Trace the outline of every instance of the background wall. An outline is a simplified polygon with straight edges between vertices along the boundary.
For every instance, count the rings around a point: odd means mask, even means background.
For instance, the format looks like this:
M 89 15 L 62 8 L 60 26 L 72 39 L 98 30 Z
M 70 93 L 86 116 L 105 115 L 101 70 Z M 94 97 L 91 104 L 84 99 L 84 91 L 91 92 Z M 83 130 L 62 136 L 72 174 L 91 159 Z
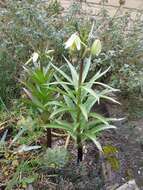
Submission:
M 82 1 L 87 3 L 83 3 L 83 7 L 86 12 L 94 15 L 100 6 L 100 4 L 99 6 L 101 0 L 84 0 Z M 124 3 L 123 9 L 124 11 L 128 10 L 135 11 L 138 9 L 141 10 L 143 10 L 143 0 L 126 0 L 125 5 Z M 114 13 L 119 5 L 119 1 L 125 1 L 123 0 L 108 0 L 108 3 L 105 4 L 110 11 L 112 15 L 113 13 L 114 15 Z M 69 7 L 69 5 L 75 0 L 59 0 L 63 3 L 62 4 L 65 8 L 65 9 Z

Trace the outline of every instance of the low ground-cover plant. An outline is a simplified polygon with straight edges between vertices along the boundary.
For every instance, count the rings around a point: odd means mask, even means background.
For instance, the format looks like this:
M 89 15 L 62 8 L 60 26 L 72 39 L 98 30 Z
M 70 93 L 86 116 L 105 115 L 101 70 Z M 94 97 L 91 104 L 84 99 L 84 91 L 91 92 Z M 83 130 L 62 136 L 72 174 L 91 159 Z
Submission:
M 43 164 L 45 168 L 49 167 L 50 168 L 60 168 L 64 167 L 67 162 L 68 162 L 69 156 L 67 150 L 65 148 L 61 148 L 57 147 L 52 149 L 47 149 L 45 154 L 44 155 L 43 159 L 41 161 L 43 162 L 44 160 L 44 164 Z
M 56 168 L 63 167 L 66 163 L 68 159 L 67 151 L 64 149 L 51 149 L 45 153 L 44 148 L 42 149 L 37 140 L 43 135 L 43 132 L 38 124 L 38 121 L 34 117 L 34 120 L 30 117 L 25 118 L 21 116 L 21 118 L 16 118 L 18 119 L 17 126 L 15 121 L 15 124 L 13 127 L 13 131 L 9 130 L 9 128 L 4 130 L 3 131 L 1 127 L 0 142 L 0 160 L 1 170 L 0 183 L 0 187 L 8 190 L 21 188 L 24 189 L 28 188 L 28 186 L 36 181 L 40 176 L 39 171 L 44 169 L 48 167 Z M 30 116 L 30 111 L 29 114 Z
M 33 171 L 36 170 L 36 166 L 35 168 L 31 166 L 32 160 L 28 154 L 29 152 L 32 155 L 34 151 L 41 148 L 41 146 L 33 145 L 19 144 L 20 141 L 19 141 L 22 136 L 29 130 L 29 126 L 28 122 L 23 123 L 19 129 L 19 131 L 14 135 L 10 134 L 11 136 L 9 140 L 9 131 L 8 129 L 3 133 L 1 138 L 0 139 L 0 150 L 1 174 L 0 179 L 2 183 L 3 181 L 2 185 L 0 182 L 0 187 L 9 190 L 14 187 L 18 185 L 25 187 L 23 185 L 27 186 L 27 184 L 32 183 L 35 179 L 37 176 L 37 174 L 32 174 Z M 24 159 L 27 154 L 27 160 Z M 26 176 L 25 177 L 25 172 L 27 172 Z M 22 177 L 19 177 L 21 173 Z

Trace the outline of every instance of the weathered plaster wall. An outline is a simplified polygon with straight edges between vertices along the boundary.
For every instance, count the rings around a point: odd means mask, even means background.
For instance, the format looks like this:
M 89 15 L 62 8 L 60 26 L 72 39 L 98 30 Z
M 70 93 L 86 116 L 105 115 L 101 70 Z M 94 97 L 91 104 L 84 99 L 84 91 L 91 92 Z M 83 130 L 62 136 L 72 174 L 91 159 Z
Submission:
M 87 14 L 89 11 L 89 14 L 95 14 L 97 10 L 98 10 L 100 6 L 97 4 L 100 3 L 100 0 L 83 0 L 87 2 L 87 4 L 82 3 L 84 4 L 83 5 L 84 10 L 86 10 Z M 143 10 L 143 0 L 126 0 L 126 2 L 124 6 L 123 6 L 125 11 L 129 9 L 128 8 L 132 10 L 132 11 L 136 11 L 134 10 L 137 9 Z M 111 14 L 115 14 L 114 13 L 119 5 L 119 0 L 108 0 L 107 7 L 107 9 L 109 9 L 111 13 Z M 60 0 L 62 4 L 65 8 L 65 9 L 69 7 L 69 5 L 75 0 Z

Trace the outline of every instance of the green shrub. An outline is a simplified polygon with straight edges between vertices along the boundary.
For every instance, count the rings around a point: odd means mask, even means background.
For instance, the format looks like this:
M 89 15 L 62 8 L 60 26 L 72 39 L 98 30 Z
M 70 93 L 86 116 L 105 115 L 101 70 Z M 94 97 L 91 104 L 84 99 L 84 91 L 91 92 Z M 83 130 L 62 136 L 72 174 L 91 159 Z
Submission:
M 76 30 L 77 22 L 80 22 L 80 26 L 82 24 L 81 20 L 79 21 L 74 18 L 73 15 L 75 16 L 77 11 L 74 7 L 65 15 L 61 15 L 62 8 L 57 0 L 46 3 L 39 0 L 32 1 L 28 0 L 21 1 L 13 0 L 8 0 L 5 9 L 4 7 L 0 13 L 0 50 L 0 96 L 7 105 L 13 98 L 18 98 L 20 94 L 20 90 L 18 82 L 21 72 L 22 65 L 26 62 L 33 52 L 38 52 L 40 49 L 40 52 L 45 51 L 45 49 L 55 49 L 54 58 L 57 60 L 59 65 L 62 62 L 58 59 L 62 59 L 61 54 L 66 52 L 65 51 L 63 44 L 67 35 L 68 37 L 72 32 Z
M 99 57 L 94 60 L 95 64 L 93 64 L 93 70 L 95 70 L 95 66 L 108 68 L 107 67 L 111 66 L 112 68 L 108 77 L 108 81 L 113 85 L 121 90 L 122 94 L 129 94 L 134 93 L 138 96 L 142 89 L 143 81 L 142 77 L 143 71 L 142 65 L 143 55 L 142 53 L 143 49 L 143 41 L 142 18 L 142 12 L 134 12 L 136 13 L 128 12 L 123 13 L 119 9 L 114 16 L 111 16 L 106 9 L 102 9 L 96 18 L 94 27 L 94 31 L 95 31 L 94 35 L 99 37 L 103 44 L 103 52 Z
M 105 8 L 100 10 L 96 17 L 91 19 L 87 17 L 80 16 L 81 8 L 80 4 L 73 4 L 69 10 L 65 14 L 61 14 L 63 10 L 57 0 L 46 3 L 39 0 L 32 1 L 28 0 L 21 1 L 9 0 L 0 13 L 0 69 L 0 80 L 1 84 L 0 89 L 0 96 L 4 102 L 8 104 L 13 98 L 17 98 L 20 94 L 20 90 L 18 82 L 21 72 L 21 67 L 33 52 L 44 51 L 47 49 L 54 49 L 54 58 L 59 65 L 61 65 L 63 61 L 61 54 L 68 55 L 68 53 L 64 48 L 63 44 L 67 37 L 76 31 L 80 32 L 81 36 L 86 37 L 90 30 L 92 23 L 94 23 L 93 34 L 93 38 L 100 38 L 104 48 L 102 53 L 99 57 L 95 59 L 91 69 L 93 72 L 102 66 L 105 69 L 111 65 L 112 67 L 107 79 L 116 87 L 121 89 L 124 94 L 129 93 L 140 93 L 142 90 L 142 47 L 143 36 L 142 33 L 142 13 L 134 13 L 134 19 L 132 19 L 131 13 L 121 13 L 119 9 L 113 18 Z M 134 77 L 135 80 L 130 80 Z

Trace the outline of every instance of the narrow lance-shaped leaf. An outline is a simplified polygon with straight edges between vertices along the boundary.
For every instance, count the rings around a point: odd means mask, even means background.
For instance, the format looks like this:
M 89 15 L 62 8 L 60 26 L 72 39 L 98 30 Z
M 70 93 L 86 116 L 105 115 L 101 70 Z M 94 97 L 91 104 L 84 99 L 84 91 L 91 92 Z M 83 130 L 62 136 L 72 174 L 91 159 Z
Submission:
M 117 104 L 121 104 L 121 103 L 110 97 L 105 95 L 101 95 L 101 98 L 103 98 L 111 101 Z
M 94 143 L 99 150 L 100 151 L 102 152 L 102 150 L 103 152 L 102 147 L 99 141 L 97 141 L 96 136 L 92 134 L 86 134 L 87 137 L 94 142 Z
M 27 89 L 23 88 L 25 92 L 31 100 L 33 104 L 39 108 L 44 110 L 45 109 L 43 105 L 37 98 L 37 97 L 32 95 Z
M 0 145 L 5 143 L 6 138 L 7 136 L 8 130 L 6 130 L 3 135 L 0 141 Z
M 35 146 L 37 145 L 33 146 L 29 146 L 22 144 L 24 145 L 19 146 L 17 150 L 16 149 L 15 153 L 20 153 L 29 151 L 36 150 L 42 147 L 40 146 Z
M 68 107 L 69 107 L 73 109 L 75 108 L 75 106 L 71 98 L 70 97 L 64 96 L 64 99 Z M 74 122 L 76 119 L 76 112 L 72 112 L 72 110 L 70 113 L 73 120 Z
M 92 96 L 89 96 L 84 104 L 84 105 L 86 108 L 88 114 L 90 112 L 92 108 L 98 100 L 98 99 L 91 95 Z
M 74 102 L 76 102 L 75 96 L 74 95 L 72 91 L 68 86 L 70 84 L 66 84 L 62 82 L 64 81 L 61 81 L 59 77 L 56 75 L 54 75 L 56 79 L 63 88 L 67 93 L 69 97 L 71 97 Z M 71 82 L 70 85 L 73 85 Z M 62 94 L 64 95 L 63 92 Z M 65 94 L 66 96 L 66 93 Z
M 90 113 L 90 116 L 101 121 L 102 122 L 107 125 L 109 125 L 109 124 L 106 119 L 106 118 L 101 115 L 97 113 Z
M 107 69 L 103 72 L 102 73 L 100 69 L 90 80 L 89 83 L 88 82 L 86 86 L 91 88 L 95 81 L 105 75 L 110 69 L 110 67 Z
M 88 114 L 86 108 L 83 104 L 80 104 L 79 106 L 82 114 L 83 114 L 84 117 L 87 122 L 88 120 Z
M 82 82 L 84 82 L 89 72 L 89 70 L 91 63 L 91 55 L 90 57 L 86 59 L 85 64 L 85 65 L 82 78 Z
M 48 128 L 57 129 L 62 129 L 68 132 L 68 131 L 72 132 L 71 127 L 69 126 L 62 125 L 55 123 L 51 123 L 53 124 L 48 124 L 42 127 Z
M 110 129 L 115 129 L 117 128 L 113 125 L 101 125 L 94 127 L 93 125 L 93 128 L 89 130 L 89 133 L 93 134 L 97 134 L 102 131 Z
M 121 90 L 117 89 L 116 89 L 112 87 L 101 82 L 95 82 L 92 84 L 96 84 L 111 90 L 111 91 L 116 92 Z
M 73 82 L 75 89 L 76 91 L 78 87 L 78 78 L 79 78 L 77 73 L 75 69 L 69 61 L 64 57 L 64 58 L 68 65 L 69 66 L 72 77 Z
M 72 111 L 70 112 L 75 111 L 73 109 L 66 106 L 63 106 L 63 107 L 55 110 L 51 113 L 50 118 L 51 119 L 56 115 L 60 113 L 64 114 L 66 111 Z
M 81 87 L 88 92 L 90 94 L 96 98 L 99 103 L 100 96 L 96 93 L 90 88 L 83 86 Z
M 60 107 L 64 106 L 64 104 L 58 101 L 50 101 L 43 106 L 45 107 L 53 105 L 54 106 L 55 105 L 56 106 L 60 106 Z
M 51 63 L 52 67 L 57 71 L 59 72 L 57 73 L 60 73 L 66 80 L 67 78 L 67 82 L 68 80 L 71 84 L 72 83 L 72 79 L 64 72 L 59 68 L 58 68 L 54 65 Z
M 11 145 L 16 142 L 20 137 L 27 129 L 26 128 L 22 128 L 14 138 L 11 142 L 9 146 L 9 147 L 13 146 Z

